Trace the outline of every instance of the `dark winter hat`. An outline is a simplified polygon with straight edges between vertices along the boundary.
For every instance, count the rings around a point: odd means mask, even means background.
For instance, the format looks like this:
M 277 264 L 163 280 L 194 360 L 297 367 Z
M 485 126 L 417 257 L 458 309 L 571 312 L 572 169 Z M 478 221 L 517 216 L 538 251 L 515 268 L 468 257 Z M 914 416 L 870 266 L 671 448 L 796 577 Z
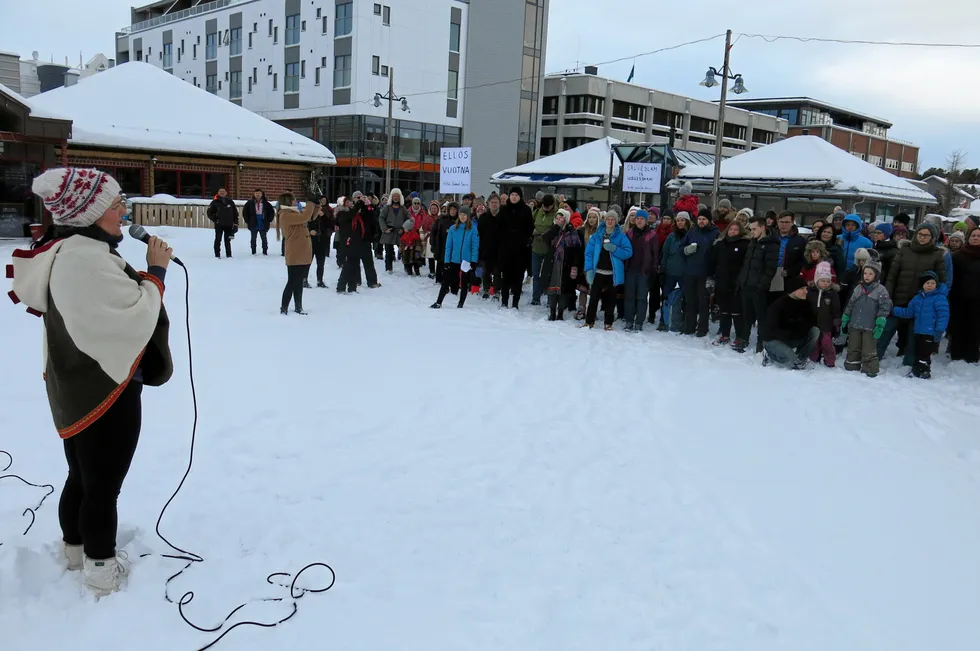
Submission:
M 544 207 L 549 208 L 554 206 L 556 202 L 554 195 L 550 194 L 546 194 L 543 198 L 541 203 Z
M 538 191 L 535 195 L 535 200 L 540 203 L 544 198 L 545 194 L 541 191 Z
M 932 280 L 936 282 L 938 287 L 939 282 L 939 278 L 937 273 L 931 270 L 923 273 L 919 276 L 919 285 L 921 289 L 927 281 Z
M 521 198 L 523 201 L 523 193 L 522 189 L 518 186 L 513 186 L 510 190 L 509 194 L 518 194 Z
M 891 239 L 893 232 L 893 227 L 891 224 L 882 222 L 876 225 L 874 231 L 883 233 L 886 237 L 886 239 Z
M 409 199 L 412 199 L 419 198 L 420 195 L 416 192 L 413 191 L 409 196 Z
M 909 215 L 903 212 L 898 214 L 894 217 L 893 222 L 895 225 L 900 224 L 908 228 L 910 224 L 911 220 Z
M 784 290 L 786 294 L 790 294 L 802 288 L 806 287 L 806 281 L 800 276 L 792 276 L 785 279 L 784 284 Z
M 893 239 L 900 234 L 904 235 L 906 239 L 909 237 L 908 229 L 904 226 L 900 224 L 894 224 L 892 231 L 892 237 Z
M 698 217 L 705 217 L 711 221 L 712 215 L 711 210 L 706 207 L 698 210 Z
M 649 216 L 650 216 L 648 211 L 643 209 L 639 209 L 635 214 L 635 218 L 649 220 Z
M 916 229 L 916 233 L 924 229 L 929 231 L 932 237 L 933 241 L 937 241 L 939 236 L 939 229 L 933 224 L 929 222 L 925 222 Z
M 732 205 L 730 199 L 723 199 L 718 202 L 718 208 L 723 209 L 732 210 Z

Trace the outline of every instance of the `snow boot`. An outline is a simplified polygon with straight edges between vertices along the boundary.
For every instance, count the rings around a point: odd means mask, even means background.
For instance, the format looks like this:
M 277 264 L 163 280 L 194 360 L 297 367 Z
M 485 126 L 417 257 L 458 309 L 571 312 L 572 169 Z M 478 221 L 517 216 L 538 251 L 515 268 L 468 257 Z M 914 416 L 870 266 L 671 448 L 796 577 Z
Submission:
M 585 316 L 585 311 L 581 310 L 577 310 L 575 316 L 575 320 L 580 321 L 584 320 L 586 315 Z
M 308 280 L 304 280 L 302 285 L 304 289 L 311 289 L 311 286 Z
M 294 309 L 294 313 L 298 315 L 304 315 L 302 316 L 308 315 L 308 312 L 304 311 L 301 307 L 299 308 Z
M 322 281 L 318 281 L 317 283 L 317 287 L 320 288 L 328 288 L 328 286 Z
M 83 562 L 83 583 L 98 597 L 102 597 L 118 591 L 125 582 L 129 572 L 128 567 L 123 563 L 128 560 L 125 552 L 119 552 L 115 557 L 103 560 L 96 560 L 85 556 Z
M 442 307 L 441 303 L 437 302 L 435 303 L 433 303 L 430 307 L 430 309 L 439 309 Z
M 288 309 L 286 308 L 281 308 L 280 312 L 282 316 L 283 315 L 288 315 Z
M 624 331 L 630 333 L 634 332 L 634 325 L 631 323 L 625 326 Z
M 592 329 L 594 328 L 594 324 L 584 323 L 580 326 L 579 327 L 584 329 L 585 328 Z
M 605 324 L 604 329 L 606 332 L 614 331 L 614 326 L 612 325 L 606 325 Z
M 658 333 L 659 332 L 665 332 L 669 331 L 669 328 L 667 324 L 663 322 L 660 322 L 657 328 Z
M 744 353 L 748 345 L 746 341 L 736 338 L 732 343 L 732 348 L 735 352 L 740 353 Z
M 730 338 L 726 336 L 720 336 L 716 341 L 712 342 L 712 345 L 717 346 L 725 346 L 730 344 Z
M 78 571 L 83 569 L 84 563 L 84 558 L 83 545 L 70 545 L 63 542 L 63 554 L 67 562 L 67 571 Z
M 375 283 L 370 285 L 369 284 L 369 289 L 376 289 L 381 287 L 382 285 L 379 283 Z

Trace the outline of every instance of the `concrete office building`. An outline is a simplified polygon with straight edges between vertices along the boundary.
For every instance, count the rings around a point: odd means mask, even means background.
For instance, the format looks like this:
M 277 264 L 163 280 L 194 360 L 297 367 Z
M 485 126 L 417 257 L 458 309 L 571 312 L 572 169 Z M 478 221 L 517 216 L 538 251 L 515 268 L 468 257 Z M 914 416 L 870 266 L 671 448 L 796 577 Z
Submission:
M 628 142 L 671 143 L 679 149 L 714 154 L 718 130 L 718 105 L 713 103 L 600 77 L 595 67 L 587 67 L 584 73 L 549 75 L 544 80 L 543 109 L 539 152 L 541 156 L 550 155 L 609 136 Z M 729 106 L 722 131 L 724 157 L 729 157 L 770 144 L 786 135 L 788 124 L 786 120 Z
M 327 145 L 338 157 L 338 166 L 324 170 L 329 194 L 336 196 L 358 189 L 383 193 L 386 156 L 391 153 L 393 186 L 437 193 L 440 147 L 473 146 L 473 191 L 485 191 L 491 172 L 533 158 L 538 148 L 539 95 L 543 80 L 548 0 L 384 0 L 219 0 L 203 3 L 192 0 L 162 0 L 132 10 L 132 24 L 116 34 L 116 61 L 146 61 L 186 81 Z M 393 80 L 395 96 L 406 98 L 410 114 L 395 103 L 393 151 L 387 152 L 387 101 L 375 107 L 374 94 L 387 92 Z

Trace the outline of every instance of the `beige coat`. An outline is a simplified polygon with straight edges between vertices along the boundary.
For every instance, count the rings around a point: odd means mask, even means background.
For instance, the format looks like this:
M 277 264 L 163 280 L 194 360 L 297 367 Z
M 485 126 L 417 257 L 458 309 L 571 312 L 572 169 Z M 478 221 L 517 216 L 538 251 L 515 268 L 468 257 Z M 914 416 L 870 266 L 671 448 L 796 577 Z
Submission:
M 277 232 L 281 231 L 285 238 L 285 261 L 287 266 L 312 264 L 313 257 L 311 236 L 307 224 L 310 220 L 318 204 L 308 201 L 302 214 L 297 208 L 290 206 L 280 207 L 277 217 Z

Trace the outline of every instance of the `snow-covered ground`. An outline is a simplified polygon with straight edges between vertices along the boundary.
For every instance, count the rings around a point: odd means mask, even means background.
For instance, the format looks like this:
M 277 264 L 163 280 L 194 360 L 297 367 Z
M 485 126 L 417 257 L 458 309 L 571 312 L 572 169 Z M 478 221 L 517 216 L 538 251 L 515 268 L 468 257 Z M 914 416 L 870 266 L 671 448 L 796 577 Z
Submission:
M 932 382 L 907 379 L 891 358 L 879 379 L 820 368 L 804 373 L 761 368 L 758 357 L 714 349 L 706 342 L 650 331 L 637 336 L 576 329 L 576 322 L 547 323 L 542 307 L 507 312 L 475 298 L 463 309 L 429 310 L 437 290 L 429 280 L 382 274 L 383 288 L 353 296 L 335 295 L 336 267 L 331 257 L 327 290 L 307 291 L 308 318 L 277 314 L 285 272 L 280 256 L 251 258 L 240 235 L 233 260 L 212 258 L 210 231 L 159 229 L 190 268 L 194 364 L 201 411 L 195 469 L 162 523 L 165 536 L 207 559 L 171 583 L 170 594 L 196 593 L 185 614 L 198 624 L 212 627 L 244 600 L 286 593 L 265 583 L 265 575 L 324 560 L 338 572 L 332 591 L 299 599 L 297 617 L 278 629 L 238 628 L 214 648 L 225 651 L 312 648 L 344 650 L 887 651 L 975 651 L 980 645 L 980 405 L 976 399 L 980 368 L 937 361 Z M 21 512 L 44 494 L 10 479 L 0 484 L 0 647 L 6 649 L 193 650 L 215 638 L 187 627 L 164 597 L 164 581 L 184 564 L 140 553 L 169 551 L 153 532 L 157 515 L 185 468 L 192 418 L 184 335 L 183 274 L 173 265 L 166 281 L 177 374 L 164 388 L 145 390 L 142 440 L 120 500 L 120 546 L 136 559 L 127 590 L 97 602 L 58 564 L 57 492 L 45 502 L 27 536 Z M 0 398 L 0 446 L 15 457 L 10 472 L 60 488 L 67 468 L 49 414 L 40 373 L 40 321 L 9 305 L 0 311 L 4 344 Z M 289 611 L 289 602 L 250 605 L 233 618 L 273 620 Z M 127 240 L 121 252 L 142 267 L 143 245 Z M 0 242 L 0 258 L 7 259 L 14 245 Z

